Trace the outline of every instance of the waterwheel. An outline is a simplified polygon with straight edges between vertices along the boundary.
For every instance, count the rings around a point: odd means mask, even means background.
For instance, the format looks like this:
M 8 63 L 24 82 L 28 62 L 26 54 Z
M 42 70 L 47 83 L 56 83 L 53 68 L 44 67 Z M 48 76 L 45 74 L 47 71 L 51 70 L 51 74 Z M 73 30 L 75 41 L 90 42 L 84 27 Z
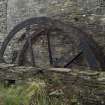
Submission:
M 81 66 L 95 68 L 103 68 L 105 64 L 103 57 L 103 53 L 101 51 L 99 47 L 92 38 L 92 37 L 85 32 L 80 29 L 76 27 L 71 24 L 67 24 L 62 22 L 58 20 L 52 19 L 48 17 L 37 17 L 29 19 L 28 19 L 15 26 L 10 32 L 4 41 L 1 48 L 0 53 L 0 61 L 2 62 L 9 63 L 13 63 L 18 65 L 19 66 L 28 66 L 49 67 L 57 67 L 68 68 Z

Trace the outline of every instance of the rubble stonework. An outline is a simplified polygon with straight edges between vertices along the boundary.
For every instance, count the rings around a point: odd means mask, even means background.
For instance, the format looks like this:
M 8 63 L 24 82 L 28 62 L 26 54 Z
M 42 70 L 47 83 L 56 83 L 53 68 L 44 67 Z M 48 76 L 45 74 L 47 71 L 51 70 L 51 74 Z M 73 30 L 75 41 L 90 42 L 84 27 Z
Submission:
M 0 35 L 0 39 L 1 41 L 4 37 L 4 32 L 8 31 L 7 32 L 7 33 L 17 24 L 24 20 L 31 17 L 46 16 L 58 19 L 69 23 L 70 22 L 71 22 L 75 25 L 93 36 L 94 38 L 100 46 L 105 46 L 105 37 L 104 32 L 105 34 L 105 15 L 104 17 L 105 11 L 104 0 L 10 0 L 7 2 L 6 0 L 2 0 L 0 1 L 3 5 L 5 4 L 3 11 L 5 11 L 3 16 L 4 16 L 4 19 L 0 18 L 4 22 L 0 22 L 1 25 L 0 26 L 5 28 L 2 29 L 2 34 Z M 7 3 L 7 8 L 6 6 Z M 6 20 L 7 18 L 7 22 Z M 7 27 L 7 31 L 6 29 Z M 105 50 L 105 47 L 104 48 Z M 9 51 L 8 52 L 9 54 Z
M 84 0 L 86 1 L 82 0 L 50 0 L 20 0 L 22 1 L 16 0 L 9 0 L 7 3 L 7 0 L 1 0 L 0 3 L 0 7 L 2 8 L 0 12 L 1 18 L 0 16 L 2 22 L 0 22 L 1 26 L 0 31 L 5 32 L 6 30 L 7 25 L 8 27 L 8 31 L 14 27 L 19 22 L 31 17 L 40 16 L 55 16 L 60 14 L 64 14 L 66 16 L 60 16 L 63 17 L 67 17 L 71 22 L 71 14 L 73 18 L 82 14 L 84 18 L 86 14 L 92 16 L 91 14 L 100 15 L 104 15 L 105 13 L 105 5 L 104 0 Z M 7 18 L 8 23 L 6 25 L 6 16 Z M 94 19 L 94 16 L 93 17 Z
M 35 77 L 40 78 L 44 80 L 49 81 L 48 83 L 47 81 L 48 86 L 49 87 L 52 87 L 54 89 L 58 89 L 63 90 L 63 92 L 68 100 L 68 101 L 66 102 L 70 103 L 70 101 L 69 100 L 73 98 L 70 97 L 75 96 L 73 99 L 76 99 L 76 101 L 74 100 L 72 105 L 105 105 L 105 72 L 94 71 L 90 70 L 84 71 L 76 69 L 72 69 L 54 68 L 41 68 L 31 67 L 27 67 L 21 66 L 23 67 L 17 67 L 16 65 L 12 65 L 0 64 L 0 80 L 6 82 L 7 82 L 10 80 L 14 80 L 16 84 L 22 83 L 27 81 L 28 82 L 34 80 Z M 77 102 L 80 104 L 73 104 Z M 54 88 L 58 86 L 60 87 L 58 88 Z M 38 71 L 42 71 L 43 72 L 38 72 Z M 65 105 L 69 105 L 71 104 L 67 104 Z M 49 84 L 48 84 L 49 82 L 51 83 Z M 37 97 L 33 98 L 36 99 L 36 98 Z
M 7 23 L 8 27 L 8 31 L 10 31 L 15 25 L 24 20 L 28 18 L 39 16 L 46 16 L 47 12 L 46 11 L 47 4 L 47 0 L 20 0 L 22 1 L 18 0 L 10 0 L 8 3 L 8 25 Z
M 1 43 L 3 40 L 7 31 L 7 0 L 0 0 L 0 46 L 1 44 Z

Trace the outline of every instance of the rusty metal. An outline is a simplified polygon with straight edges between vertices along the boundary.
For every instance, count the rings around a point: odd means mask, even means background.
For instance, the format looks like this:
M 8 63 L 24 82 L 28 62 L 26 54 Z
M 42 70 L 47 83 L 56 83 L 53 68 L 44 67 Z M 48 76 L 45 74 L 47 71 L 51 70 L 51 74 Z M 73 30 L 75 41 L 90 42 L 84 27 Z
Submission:
M 13 63 L 15 62 L 16 64 L 20 66 L 20 65 L 24 65 L 24 61 L 26 58 L 26 53 L 28 49 L 29 49 L 31 61 L 31 66 L 35 66 L 36 58 L 35 60 L 35 55 L 33 49 L 33 45 L 37 40 L 39 37 L 45 35 L 47 39 L 48 51 L 50 66 L 54 66 L 56 67 L 59 62 L 64 61 L 62 60 L 66 57 L 68 58 L 67 63 L 60 66 L 65 68 L 69 67 L 76 59 L 80 57 L 80 55 L 83 55 L 86 60 L 87 60 L 88 64 L 89 67 L 93 69 L 95 68 L 104 69 L 105 67 L 105 58 L 103 53 L 99 46 L 96 43 L 93 39 L 93 38 L 88 35 L 88 34 L 84 32 L 80 29 L 76 27 L 71 24 L 66 24 L 58 20 L 54 20 L 50 18 L 46 17 L 35 17 L 37 18 L 32 18 L 24 21 L 14 27 L 12 31 L 10 31 L 10 32 L 4 41 L 1 48 L 0 53 L 0 62 L 6 62 L 4 59 L 4 54 L 9 43 L 18 32 L 19 31 L 25 28 L 26 32 L 21 35 L 18 41 L 19 42 L 25 40 L 25 42 L 15 58 L 14 62 L 11 63 Z M 61 30 L 61 32 L 65 32 L 69 35 L 71 32 L 72 31 L 77 32 L 78 34 L 77 36 L 80 43 L 78 43 L 79 45 L 80 52 L 79 52 L 74 56 L 70 56 L 70 51 L 65 55 L 60 58 L 56 61 L 54 61 L 54 60 L 50 38 L 50 32 L 54 30 L 57 31 L 57 30 Z M 38 28 L 36 32 L 35 27 L 36 23 Z
M 49 33 L 50 29 L 49 29 L 46 34 L 47 35 L 48 45 L 49 58 L 50 65 L 53 65 L 53 60 L 51 48 L 50 39 L 50 34 Z
M 68 62 L 66 62 L 68 63 L 64 65 L 64 68 L 67 68 L 71 63 L 72 65 L 73 61 L 75 61 L 78 57 L 82 56 L 80 55 L 84 53 L 82 52 L 81 52 L 77 54 L 73 59 Z
M 17 59 L 17 64 L 20 66 L 22 66 L 24 61 L 25 55 L 24 55 L 26 51 L 27 50 L 29 45 L 28 40 L 30 39 L 27 38 L 26 42 L 24 44 L 22 49 L 19 53 L 18 60 Z M 31 41 L 32 43 L 34 39 L 35 42 L 40 35 L 41 37 L 41 33 L 45 30 L 41 30 L 36 33 L 35 31 L 31 36 L 30 34 L 30 37 L 32 41 Z
M 29 25 L 26 29 L 26 34 L 29 45 L 30 50 L 29 48 L 31 57 L 32 65 L 33 66 L 35 66 L 35 62 L 33 49 L 32 46 L 32 42 L 30 34 L 30 27 Z

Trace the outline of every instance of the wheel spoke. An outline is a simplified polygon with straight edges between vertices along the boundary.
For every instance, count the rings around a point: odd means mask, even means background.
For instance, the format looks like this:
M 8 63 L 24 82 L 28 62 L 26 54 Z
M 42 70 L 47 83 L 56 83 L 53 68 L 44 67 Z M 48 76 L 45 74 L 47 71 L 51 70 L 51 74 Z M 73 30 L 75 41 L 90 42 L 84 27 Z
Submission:
M 26 34 L 28 42 L 30 55 L 31 56 L 31 60 L 32 66 L 35 66 L 35 59 L 33 50 L 32 45 L 32 41 L 30 31 L 30 27 L 29 25 L 26 29 Z
M 83 54 L 83 52 L 78 53 L 72 60 L 71 60 L 65 65 L 64 66 L 65 69 L 67 67 L 74 62 L 78 57 L 80 57 L 81 54 Z
M 30 38 L 28 40 L 30 53 L 31 56 L 32 66 L 35 66 L 35 59 L 33 50 L 32 46 L 32 42 Z
M 53 64 L 53 58 L 51 49 L 50 36 L 49 31 L 50 33 L 50 29 L 49 28 L 46 32 L 48 44 L 48 48 L 49 60 L 51 67 Z
M 28 49 L 29 45 L 29 40 L 28 42 L 29 38 L 27 38 L 27 39 L 23 46 L 21 51 L 20 52 L 18 56 L 17 64 L 19 65 L 23 65 L 23 62 L 25 58 L 26 50 Z M 30 35 L 31 45 L 36 41 L 39 36 L 41 36 L 41 33 L 45 30 L 41 30 L 36 33 L 35 31 L 34 33 Z M 33 50 L 33 49 L 32 48 L 32 50 Z

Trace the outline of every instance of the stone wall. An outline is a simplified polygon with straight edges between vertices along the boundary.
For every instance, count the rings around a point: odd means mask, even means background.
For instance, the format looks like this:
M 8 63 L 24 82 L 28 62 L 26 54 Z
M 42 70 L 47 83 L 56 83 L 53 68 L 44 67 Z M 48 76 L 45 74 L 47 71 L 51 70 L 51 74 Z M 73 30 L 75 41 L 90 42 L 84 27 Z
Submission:
M 105 50 L 105 34 L 104 36 L 105 28 L 105 5 L 104 0 L 10 0 L 7 2 L 6 0 L 2 0 L 1 5 L 5 4 L 5 6 L 3 6 L 3 14 L 4 19 L 0 18 L 3 21 L 0 23 L 4 24 L 3 27 L 1 36 L 0 40 L 4 38 L 4 32 L 6 37 L 6 32 L 8 33 L 15 25 L 28 18 L 33 17 L 43 16 L 47 16 L 61 20 L 65 22 L 71 22 L 75 25 L 88 33 L 92 35 L 92 37 L 96 40 L 99 45 L 104 47 Z M 1 27 L 3 26 L 1 25 L 0 25 Z
M 6 19 L 7 15 L 7 0 L 1 0 L 0 3 L 0 33 L 6 33 L 6 23 L 7 25 L 6 21 L 7 17 Z
M 84 18 L 86 14 L 87 15 L 90 16 L 91 19 L 94 18 L 93 13 L 96 17 L 96 15 L 101 15 L 102 17 L 105 13 L 105 5 L 104 0 L 84 0 L 61 0 L 28 0 L 9 0 L 7 3 L 7 0 L 1 0 L 0 3 L 1 10 L 0 12 L 2 16 L 0 17 L 0 21 L 3 21 L 1 22 L 0 23 L 1 25 L 0 32 L 6 32 L 6 28 L 8 25 L 8 31 L 10 31 L 13 27 L 15 25 L 21 21 L 22 21 L 28 18 L 38 16 L 53 16 L 60 18 L 67 17 L 66 20 L 73 21 L 73 19 L 75 16 L 80 17 L 80 20 Z M 7 24 L 6 21 L 6 16 L 7 18 Z
M 10 30 L 10 29 L 14 27 L 18 22 L 19 24 L 19 22 L 31 17 L 40 16 L 46 16 L 47 12 L 46 13 L 47 1 L 45 0 L 20 0 L 22 1 L 18 0 L 10 0 L 8 3 L 8 25 L 7 23 L 9 32 Z
M 1 46 L 1 42 L 2 42 L 4 38 L 6 33 L 7 33 L 7 0 L 0 0 L 0 44 Z
M 47 91 L 51 93 L 53 97 L 59 97 L 61 92 L 64 94 L 61 94 L 63 98 L 67 100 L 66 102 L 64 99 L 64 103 L 66 103 L 66 105 L 105 105 L 105 72 L 101 72 L 88 70 L 87 71 L 75 69 L 71 69 L 53 68 L 41 68 L 31 67 L 27 67 L 21 66 L 23 67 L 18 67 L 14 65 L 12 65 L 0 64 L 0 81 L 7 83 L 11 80 L 11 81 L 15 81 L 15 83 L 19 85 L 20 84 L 28 82 L 33 81 L 36 79 L 38 80 L 39 78 L 46 81 L 47 85 Z M 50 93 L 49 95 L 51 96 Z M 36 99 L 35 97 L 34 99 Z

